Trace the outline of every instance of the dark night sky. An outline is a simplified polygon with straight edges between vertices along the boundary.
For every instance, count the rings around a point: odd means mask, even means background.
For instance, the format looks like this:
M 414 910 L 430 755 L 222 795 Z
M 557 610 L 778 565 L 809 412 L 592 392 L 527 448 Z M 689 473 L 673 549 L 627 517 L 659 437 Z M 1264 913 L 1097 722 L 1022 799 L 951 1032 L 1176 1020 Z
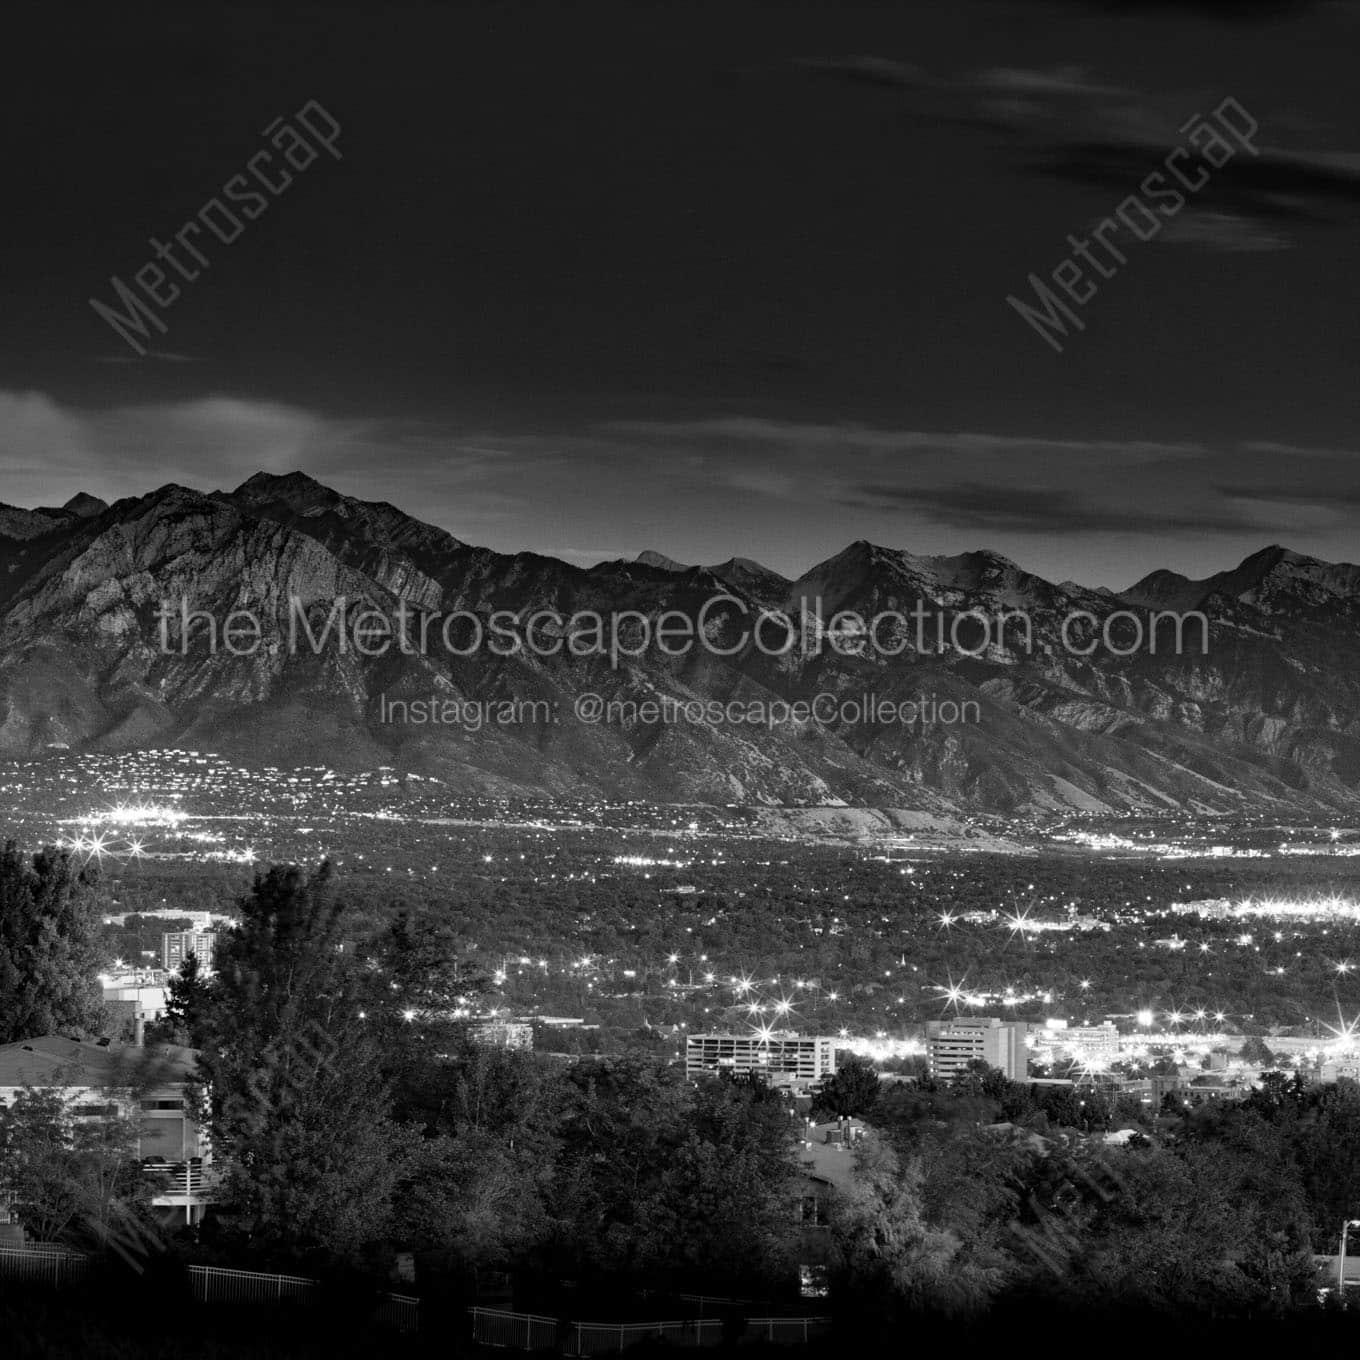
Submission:
M 794 573 L 859 537 L 928 553 L 990 546 L 1051 577 L 1122 586 L 1156 565 L 1205 575 L 1272 541 L 1338 560 L 1356 560 L 1360 240 L 1359 9 L 1349 2 L 1290 5 L 944 2 L 878 8 L 760 6 L 328 7 L 317 11 L 178 8 L 11 14 L 1 102 L 7 185 L 0 379 L 0 502 L 59 503 L 80 489 L 112 499 L 174 480 L 207 489 L 298 467 L 353 495 L 391 501 L 469 541 L 590 561 L 654 548 L 687 562 L 747 555 Z M 1183 139 L 1178 126 L 1231 94 L 1260 122 L 1261 157 L 1237 156 L 1153 242 L 1120 237 L 1129 260 L 1081 312 L 1087 328 L 1053 353 L 1004 301 L 1046 273 Z M 148 236 L 168 238 L 265 144 L 264 128 L 315 99 L 341 122 L 343 160 L 319 159 L 231 246 L 208 240 L 209 267 L 168 309 L 156 352 L 140 360 L 89 307 L 151 258 Z

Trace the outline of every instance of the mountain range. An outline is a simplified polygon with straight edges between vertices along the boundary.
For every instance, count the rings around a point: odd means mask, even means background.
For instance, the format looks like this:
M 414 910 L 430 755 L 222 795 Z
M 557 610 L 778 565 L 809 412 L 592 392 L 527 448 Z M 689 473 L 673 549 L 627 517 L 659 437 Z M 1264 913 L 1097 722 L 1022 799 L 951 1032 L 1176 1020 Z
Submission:
M 0 757 L 27 758 L 69 749 L 197 748 L 273 766 L 396 767 L 443 779 L 457 790 L 721 803 L 858 806 L 1028 815 L 1066 810 L 1268 812 L 1324 818 L 1360 808 L 1360 570 L 1270 546 L 1205 581 L 1158 570 L 1122 592 L 1047 581 L 990 551 L 931 557 L 859 541 L 792 581 L 748 558 L 694 567 L 654 553 L 584 568 L 532 553 L 504 554 L 470 545 L 387 504 L 357 501 L 299 474 L 254 476 L 233 491 L 204 493 L 173 485 L 110 505 L 83 494 L 60 508 L 0 508 Z M 367 656 L 331 648 L 293 654 L 282 644 L 294 598 L 326 612 L 337 597 L 390 614 L 398 606 L 439 619 L 464 610 L 486 619 L 496 610 L 659 614 L 677 609 L 693 617 L 717 595 L 729 601 L 713 620 L 724 645 L 670 657 L 656 647 L 613 668 L 606 656 L 426 652 Z M 900 655 L 796 647 L 781 657 L 729 646 L 735 614 L 776 607 L 804 620 L 816 600 L 815 632 L 839 610 L 862 616 L 927 610 L 933 622 L 1022 610 L 1033 632 L 1027 647 L 1003 633 L 984 649 L 933 648 L 892 630 Z M 976 722 L 809 722 L 775 725 L 571 721 L 572 701 L 588 692 L 604 699 L 741 702 L 810 700 L 817 695 L 975 703 Z M 220 619 L 243 607 L 263 619 L 263 644 L 252 655 L 161 647 L 160 603 L 183 598 Z M 568 719 L 480 727 L 384 723 L 383 703 L 434 697 L 483 702 L 544 700 Z M 1079 616 L 1119 641 L 1158 612 L 1201 612 L 1210 622 L 1207 647 L 1074 650 L 1063 642 L 1064 621 Z

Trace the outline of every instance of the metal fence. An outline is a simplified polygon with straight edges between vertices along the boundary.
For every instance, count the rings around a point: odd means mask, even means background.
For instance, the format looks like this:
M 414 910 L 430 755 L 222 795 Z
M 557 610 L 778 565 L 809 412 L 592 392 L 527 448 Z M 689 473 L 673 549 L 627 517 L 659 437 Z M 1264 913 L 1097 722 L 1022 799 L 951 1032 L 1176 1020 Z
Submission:
M 264 1304 L 295 1300 L 301 1302 L 314 1301 L 321 1286 L 317 1281 L 302 1277 L 193 1265 L 188 1267 L 191 1295 L 195 1301 L 209 1303 Z M 30 1247 L 0 1247 L 0 1280 L 55 1287 L 84 1281 L 88 1274 L 91 1260 L 86 1255 L 57 1248 Z M 419 1299 L 413 1296 L 385 1293 L 373 1315 L 374 1321 L 407 1333 L 419 1330 Z
M 385 1295 L 374 1315 L 374 1321 L 402 1332 L 416 1332 L 419 1328 L 419 1299 L 413 1296 L 390 1294 Z
M 543 1316 L 475 1307 L 471 1309 L 474 1340 L 480 1344 L 524 1351 L 560 1350 L 567 1356 L 592 1356 L 620 1352 L 647 1340 L 660 1340 L 674 1346 L 693 1348 L 715 1347 L 724 1341 L 724 1322 L 716 1317 L 666 1321 L 616 1323 L 565 1321 Z M 801 1346 L 826 1333 L 830 1323 L 827 1317 L 746 1318 L 741 1341 Z
M 287 1299 L 307 1300 L 319 1287 L 316 1281 L 300 1277 L 205 1266 L 189 1266 L 192 1297 L 199 1302 L 216 1303 L 232 1302 L 249 1304 L 277 1302 Z
M 688 1320 L 613 1324 L 588 1322 L 575 1322 L 570 1324 L 564 1351 L 567 1356 L 590 1356 L 618 1352 L 649 1339 L 662 1340 L 672 1345 L 693 1348 L 718 1345 L 722 1340 L 723 1323 L 717 1319 L 693 1319 Z
M 829 1317 L 753 1318 L 746 1318 L 746 1330 L 742 1337 L 743 1341 L 766 1341 L 778 1344 L 804 1344 L 827 1333 L 830 1323 Z
M 13 1248 L 0 1248 L 0 1279 L 39 1284 L 55 1287 L 83 1280 L 88 1272 L 89 1260 L 83 1255 L 58 1249 L 17 1247 Z
M 473 1339 L 480 1344 L 528 1351 L 549 1350 L 558 1348 L 559 1324 L 557 1318 L 477 1307 L 469 1309 L 472 1316 Z

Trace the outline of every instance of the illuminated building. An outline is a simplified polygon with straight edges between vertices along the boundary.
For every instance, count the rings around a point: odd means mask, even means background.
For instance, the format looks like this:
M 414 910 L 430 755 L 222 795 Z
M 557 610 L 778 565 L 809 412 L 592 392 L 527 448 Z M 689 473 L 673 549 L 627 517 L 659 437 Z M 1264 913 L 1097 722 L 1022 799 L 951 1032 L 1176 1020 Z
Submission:
M 947 1080 L 966 1071 L 970 1063 L 979 1061 L 999 1070 L 1012 1080 L 1023 1080 L 1027 1073 L 1026 1037 L 1029 1029 L 1027 1023 L 1007 1021 L 993 1017 L 959 1017 L 949 1020 L 928 1022 L 926 1026 L 927 1051 L 931 1075 L 939 1079 Z
M 758 1072 L 781 1084 L 808 1084 L 833 1074 L 835 1070 L 835 1051 L 833 1038 L 761 1031 L 745 1034 L 708 1034 L 688 1036 L 686 1042 L 686 1075 L 690 1078 L 722 1072 L 738 1074 Z
M 1098 1026 L 1068 1026 L 1065 1021 L 1050 1020 L 1041 1028 L 1036 1028 L 1031 1040 L 1037 1061 L 1049 1064 L 1064 1059 L 1070 1059 L 1093 1071 L 1104 1070 L 1120 1059 L 1120 1037 L 1117 1027 L 1107 1020 Z
M 528 1050 L 533 1048 L 533 1030 L 530 1024 L 522 1022 L 492 1020 L 479 1023 L 471 1027 L 469 1034 L 474 1043 L 487 1047 Z
M 216 932 L 181 931 L 162 934 L 162 964 L 165 970 L 176 973 L 190 953 L 196 956 L 201 974 L 213 971 L 216 938 Z

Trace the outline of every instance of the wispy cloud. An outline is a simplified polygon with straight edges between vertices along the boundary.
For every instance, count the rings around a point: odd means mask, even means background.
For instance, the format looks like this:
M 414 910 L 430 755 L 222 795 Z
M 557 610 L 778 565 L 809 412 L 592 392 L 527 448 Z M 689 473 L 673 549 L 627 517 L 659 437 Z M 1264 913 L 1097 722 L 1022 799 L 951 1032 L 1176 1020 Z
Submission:
M 864 508 L 894 508 L 957 530 L 991 532 L 1108 534 L 1154 532 L 1189 529 L 1201 532 L 1243 532 L 1259 527 L 1253 516 L 1218 510 L 1170 507 L 1164 510 L 1101 502 L 1098 498 L 1065 490 L 967 483 L 958 486 L 930 487 L 862 485 L 845 494 L 841 503 Z
M 1240 214 L 1208 211 L 1192 208 L 1164 225 L 1160 239 L 1173 244 L 1196 246 L 1223 253 L 1259 253 L 1290 249 L 1296 244 L 1290 237 L 1262 221 Z
M 305 469 L 372 500 L 389 496 L 393 472 L 399 468 L 411 493 L 419 497 L 422 480 L 445 487 L 479 479 L 491 464 L 507 459 L 503 452 L 461 446 L 453 432 L 402 420 L 338 418 L 289 404 L 219 394 L 186 401 L 82 409 L 65 405 L 40 392 L 0 392 L 0 447 L 5 450 L 4 500 L 21 504 L 50 503 L 84 490 L 109 501 L 173 481 L 205 490 L 236 485 L 254 472 Z M 204 485 L 205 468 L 216 486 Z
M 894 60 L 860 56 L 832 61 L 800 63 L 805 69 L 859 83 L 893 87 L 918 116 L 988 130 L 1006 141 L 1013 163 L 1029 174 L 1126 195 L 1185 138 L 1182 127 L 1193 114 L 1207 114 L 1226 93 L 1186 90 L 1149 91 L 1106 77 L 1086 66 L 1004 67 L 940 74 Z M 1188 245 L 1230 253 L 1284 250 L 1301 229 L 1354 218 L 1360 202 L 1360 152 L 1316 144 L 1323 131 L 1294 109 L 1252 108 L 1261 125 L 1259 155 L 1240 154 L 1213 173 L 1213 211 L 1194 201 L 1182 220 L 1156 238 L 1163 245 Z M 1305 5 L 1203 4 L 1194 8 L 1236 19 L 1278 17 Z M 1159 6 L 1105 4 L 1103 8 L 1152 9 Z M 1297 144 L 1305 128 L 1315 144 Z
M 192 364 L 202 362 L 199 358 L 171 351 L 164 351 L 148 348 L 144 353 L 140 354 L 130 352 L 114 353 L 96 356 L 95 362 L 103 364 L 117 365 L 166 363 L 175 364 Z

